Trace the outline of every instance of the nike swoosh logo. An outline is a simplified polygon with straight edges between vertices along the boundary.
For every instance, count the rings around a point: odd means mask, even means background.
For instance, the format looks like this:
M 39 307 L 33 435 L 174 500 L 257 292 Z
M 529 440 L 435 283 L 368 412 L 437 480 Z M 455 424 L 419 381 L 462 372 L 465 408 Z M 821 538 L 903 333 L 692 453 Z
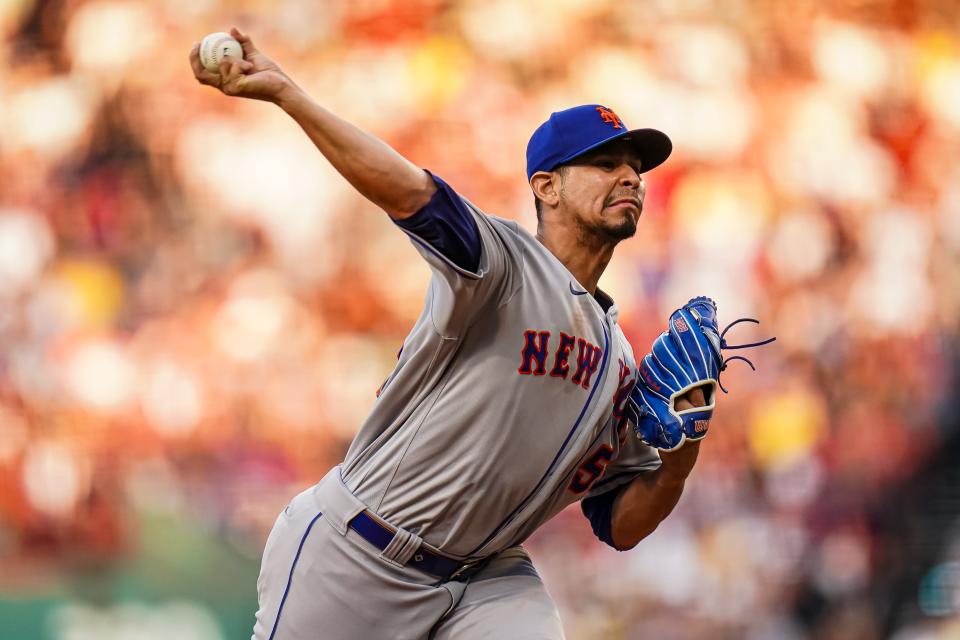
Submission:
M 576 295 L 584 295 L 588 293 L 587 291 L 583 290 L 579 290 L 579 291 L 575 289 L 572 280 L 569 284 L 569 286 L 571 294 Z

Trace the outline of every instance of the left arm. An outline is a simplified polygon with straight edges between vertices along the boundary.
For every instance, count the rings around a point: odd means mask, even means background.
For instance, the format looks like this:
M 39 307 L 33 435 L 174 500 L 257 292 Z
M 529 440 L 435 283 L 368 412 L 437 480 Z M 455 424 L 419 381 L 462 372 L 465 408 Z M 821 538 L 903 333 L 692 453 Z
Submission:
M 611 527 L 610 532 L 613 546 L 620 550 L 630 549 L 655 530 L 660 523 L 672 512 L 682 494 L 686 480 L 695 465 L 699 453 L 700 441 L 689 441 L 673 452 L 660 451 L 662 464 L 657 470 L 639 474 L 619 495 L 614 503 L 610 521 Z M 681 410 L 706 405 L 703 390 L 697 387 L 676 401 L 677 410 Z
M 715 301 L 699 295 L 671 314 L 668 329 L 655 340 L 651 351 L 638 367 L 642 379 L 632 390 L 628 404 L 637 435 L 645 444 L 659 450 L 661 465 L 657 470 L 642 472 L 617 493 L 601 494 L 584 501 L 584 509 L 600 539 L 620 550 L 631 548 L 655 530 L 676 506 L 699 454 L 700 440 L 706 436 L 715 403 L 720 373 L 727 366 L 722 354 L 723 348 L 743 348 L 772 342 L 775 338 L 753 344 L 728 346 L 722 336 L 732 326 L 743 321 L 759 322 L 754 319 L 746 318 L 735 321 L 722 332 L 718 330 Z

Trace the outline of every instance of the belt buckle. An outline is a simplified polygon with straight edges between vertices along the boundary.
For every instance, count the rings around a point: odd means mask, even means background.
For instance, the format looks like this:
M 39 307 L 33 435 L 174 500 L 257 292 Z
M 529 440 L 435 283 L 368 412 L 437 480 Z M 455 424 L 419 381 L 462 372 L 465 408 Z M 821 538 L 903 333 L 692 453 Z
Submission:
M 448 580 L 452 580 L 464 573 L 464 572 L 477 566 L 483 561 L 479 560 L 476 560 L 462 565 L 447 577 Z

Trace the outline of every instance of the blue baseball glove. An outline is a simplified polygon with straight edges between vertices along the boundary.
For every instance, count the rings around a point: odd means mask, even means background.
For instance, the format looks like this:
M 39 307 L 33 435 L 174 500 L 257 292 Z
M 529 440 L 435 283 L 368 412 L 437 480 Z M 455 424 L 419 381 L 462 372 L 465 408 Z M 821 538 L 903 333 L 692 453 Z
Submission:
M 746 321 L 758 323 L 755 319 L 742 318 L 727 326 L 722 333 L 718 329 L 716 305 L 712 299 L 700 296 L 693 299 L 670 315 L 668 331 L 663 332 L 654 342 L 651 351 L 639 365 L 640 380 L 635 386 L 625 406 L 625 413 L 634 426 L 637 435 L 644 443 L 665 451 L 677 450 L 688 440 L 699 440 L 706 436 L 716 400 L 717 389 L 727 392 L 719 380 L 720 372 L 726 369 L 728 362 L 735 359 L 743 360 L 755 369 L 750 361 L 740 356 L 733 356 L 724 360 L 722 349 L 737 349 L 763 345 L 776 340 L 771 338 L 762 342 L 732 346 L 725 343 L 724 336 L 733 325 Z M 675 401 L 697 387 L 703 389 L 706 405 L 677 411 Z

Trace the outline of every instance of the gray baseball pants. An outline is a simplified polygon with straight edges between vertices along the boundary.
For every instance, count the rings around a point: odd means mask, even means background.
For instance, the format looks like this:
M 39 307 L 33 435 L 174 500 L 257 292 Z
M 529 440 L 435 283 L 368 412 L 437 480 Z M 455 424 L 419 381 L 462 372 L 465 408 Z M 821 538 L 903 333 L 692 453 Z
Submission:
M 383 553 L 346 525 L 364 506 L 343 484 L 335 467 L 320 483 L 296 496 L 280 515 L 268 539 L 257 584 L 259 604 L 252 640 L 388 640 L 563 639 L 559 614 L 525 550 L 516 545 L 497 554 L 482 569 L 467 578 L 444 581 L 401 563 L 410 556 L 409 534 L 401 529 Z

